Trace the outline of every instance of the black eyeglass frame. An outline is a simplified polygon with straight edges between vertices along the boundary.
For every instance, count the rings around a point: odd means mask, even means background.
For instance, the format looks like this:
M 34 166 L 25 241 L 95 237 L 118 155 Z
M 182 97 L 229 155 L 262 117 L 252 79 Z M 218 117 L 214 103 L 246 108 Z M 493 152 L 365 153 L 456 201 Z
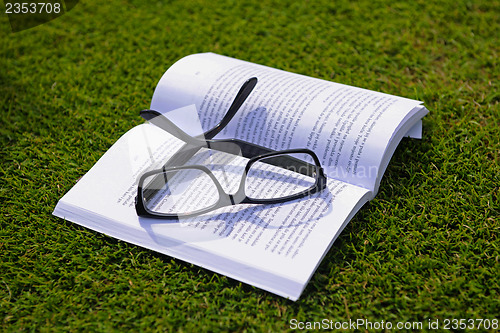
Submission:
M 230 194 L 224 191 L 221 185 L 215 176 L 206 166 L 198 165 L 175 166 L 173 167 L 154 170 L 144 173 L 140 178 L 138 184 L 138 192 L 135 205 L 138 216 L 163 219 L 174 219 L 187 218 L 203 214 L 224 207 L 239 204 L 276 204 L 298 199 L 311 195 L 322 190 L 326 187 L 326 177 L 317 156 L 312 150 L 305 149 L 292 149 L 272 152 L 252 157 L 246 164 L 238 189 L 234 194 Z M 173 171 L 185 170 L 188 169 L 196 169 L 205 172 L 211 179 L 214 183 L 218 191 L 219 196 L 219 200 L 211 206 L 193 212 L 173 214 L 155 212 L 148 209 L 144 203 L 145 199 L 143 194 L 144 184 L 145 180 L 149 177 Z M 280 198 L 266 199 L 258 199 L 249 197 L 245 192 L 246 181 L 248 172 L 255 162 L 275 156 L 291 154 L 298 153 L 309 154 L 315 162 L 315 169 L 311 176 L 315 177 L 315 181 L 314 185 L 307 189 L 297 193 Z M 303 164 L 307 164 L 309 171 L 311 164 L 303 162 Z M 290 161 L 290 158 L 285 159 Z

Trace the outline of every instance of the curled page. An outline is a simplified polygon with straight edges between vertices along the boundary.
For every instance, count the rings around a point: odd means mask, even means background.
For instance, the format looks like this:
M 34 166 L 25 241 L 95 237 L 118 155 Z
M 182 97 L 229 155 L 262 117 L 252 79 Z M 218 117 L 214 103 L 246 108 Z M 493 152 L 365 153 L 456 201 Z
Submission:
M 158 84 L 150 107 L 165 112 L 190 104 L 196 105 L 203 129 L 211 128 L 222 118 L 242 82 L 251 77 L 258 77 L 258 82 L 255 89 L 219 138 L 237 138 L 277 150 L 296 148 L 309 148 L 317 153 L 329 177 L 360 186 L 375 192 L 391 156 L 400 139 L 406 134 L 415 133 L 409 130 L 428 112 L 419 101 L 313 78 L 210 53 L 189 55 L 174 64 L 164 75 Z

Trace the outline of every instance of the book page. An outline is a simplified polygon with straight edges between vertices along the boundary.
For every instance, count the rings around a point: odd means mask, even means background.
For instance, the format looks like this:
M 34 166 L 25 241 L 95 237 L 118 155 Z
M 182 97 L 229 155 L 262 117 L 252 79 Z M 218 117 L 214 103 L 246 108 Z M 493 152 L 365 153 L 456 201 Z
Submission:
M 119 139 L 94 166 L 59 202 L 53 214 L 111 236 L 190 262 L 286 297 L 297 299 L 323 257 L 346 224 L 367 199 L 368 190 L 335 180 L 328 180 L 327 189 L 309 197 L 279 204 L 266 205 L 252 204 L 241 204 L 219 209 L 197 217 L 174 221 L 139 218 L 135 212 L 134 203 L 137 192 L 137 180 L 145 171 L 161 167 L 184 143 L 151 124 L 143 124 L 132 129 Z M 210 163 L 217 165 L 229 162 L 212 159 Z M 236 167 L 242 163 L 241 157 L 235 157 Z M 227 174 L 223 177 L 217 176 L 222 184 L 231 184 L 223 179 Z M 203 162 L 199 157 L 196 163 Z
M 160 80 L 152 100 L 151 108 L 164 112 L 188 105 L 196 105 L 201 125 L 205 131 L 214 126 L 224 115 L 242 83 L 247 79 L 255 76 L 259 80 L 256 87 L 235 117 L 217 138 L 237 138 L 277 150 L 293 148 L 308 148 L 316 152 L 330 178 L 342 180 L 375 191 L 385 166 L 383 162 L 384 154 L 394 134 L 405 121 L 417 122 L 423 114 L 415 118 L 411 117 L 423 109 L 417 101 L 291 73 L 211 53 L 187 56 L 175 63 Z M 192 133 L 197 132 L 189 128 L 185 131 Z M 173 122 L 181 121 L 172 116 Z

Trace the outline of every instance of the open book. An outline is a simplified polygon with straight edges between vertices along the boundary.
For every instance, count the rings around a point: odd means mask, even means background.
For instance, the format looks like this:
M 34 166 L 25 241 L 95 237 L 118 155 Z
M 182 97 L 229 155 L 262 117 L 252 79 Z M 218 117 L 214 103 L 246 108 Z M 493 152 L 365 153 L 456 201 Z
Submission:
M 309 148 L 317 154 L 328 177 L 326 189 L 309 197 L 275 205 L 253 205 L 243 204 L 222 208 L 203 215 L 173 222 L 138 217 L 134 207 L 138 179 L 145 171 L 163 165 L 184 143 L 150 123 L 139 125 L 124 134 L 57 204 L 54 215 L 116 238 L 195 264 L 293 300 L 298 299 L 318 265 L 342 230 L 364 203 L 374 197 L 391 156 L 404 135 L 419 138 L 421 134 L 421 118 L 428 112 L 421 102 L 326 81 L 283 71 L 211 53 L 188 55 L 177 62 L 163 75 L 153 95 L 151 109 L 158 110 L 188 133 L 213 127 L 227 110 L 242 83 L 250 77 L 258 77 L 257 86 L 228 125 L 216 138 L 237 138 L 276 150 L 295 148 Z

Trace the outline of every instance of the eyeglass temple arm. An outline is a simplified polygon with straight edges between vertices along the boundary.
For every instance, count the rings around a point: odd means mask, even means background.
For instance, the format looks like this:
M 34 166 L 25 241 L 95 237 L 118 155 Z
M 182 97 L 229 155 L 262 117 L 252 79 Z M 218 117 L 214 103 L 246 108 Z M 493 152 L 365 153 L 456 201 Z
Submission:
M 201 139 L 211 139 L 225 127 L 234 116 L 249 95 L 256 85 L 258 80 L 255 76 L 246 81 L 241 87 L 235 98 L 220 123 L 200 136 Z M 191 137 L 176 126 L 171 123 L 160 120 L 165 117 L 159 117 L 160 113 L 153 110 L 144 110 L 139 113 L 145 120 L 150 121 L 159 127 L 174 134 L 177 137 L 186 142 L 191 142 Z M 189 154 L 195 155 L 196 149 L 188 144 L 188 145 L 182 148 L 180 152 L 175 154 L 164 167 L 176 165 L 181 165 L 187 161 L 190 157 Z M 199 142 L 195 142 L 194 146 L 201 147 Z M 188 150 L 191 152 L 187 154 L 184 150 Z
M 244 83 L 241 87 L 231 105 L 221 121 L 216 126 L 202 134 L 196 138 L 203 139 L 211 139 L 217 135 L 225 127 L 234 116 L 256 85 L 258 81 L 256 77 L 253 77 L 244 82 Z M 154 123 L 154 118 L 162 114 L 154 110 L 144 110 L 140 112 L 141 117 L 146 120 Z M 161 121 L 157 121 L 156 125 L 167 131 L 171 132 L 171 134 L 176 135 L 172 132 L 172 126 L 169 124 L 162 124 Z M 179 132 L 179 135 L 183 135 L 184 132 L 174 125 L 176 132 Z M 183 140 L 180 136 L 179 138 Z
M 238 155 L 241 153 L 243 157 L 251 158 L 263 154 L 274 152 L 274 150 L 240 140 L 236 139 L 206 140 L 191 136 L 181 129 L 166 117 L 157 111 L 153 110 L 142 110 L 140 112 L 142 117 L 147 120 L 191 146 L 198 147 L 204 147 Z M 239 146 L 239 150 L 234 150 L 235 146 Z
M 203 146 L 205 141 L 195 137 L 191 136 L 182 130 L 166 117 L 159 112 L 155 110 L 151 110 L 141 110 L 140 113 L 141 117 L 174 136 L 188 144 L 196 146 Z
M 268 153 L 274 152 L 274 150 L 237 139 L 207 140 L 191 136 L 181 129 L 166 117 L 159 112 L 154 110 L 143 110 L 139 112 L 143 118 L 188 144 L 195 147 L 204 147 L 237 155 L 241 153 L 243 157 L 249 158 Z M 240 150 L 235 149 L 236 145 Z
M 229 122 L 234 116 L 244 102 L 255 87 L 257 83 L 258 79 L 256 77 L 252 77 L 245 82 L 240 89 L 228 110 L 219 124 L 204 133 L 203 137 L 207 139 L 211 139 L 217 135 L 222 129 L 226 127 Z

